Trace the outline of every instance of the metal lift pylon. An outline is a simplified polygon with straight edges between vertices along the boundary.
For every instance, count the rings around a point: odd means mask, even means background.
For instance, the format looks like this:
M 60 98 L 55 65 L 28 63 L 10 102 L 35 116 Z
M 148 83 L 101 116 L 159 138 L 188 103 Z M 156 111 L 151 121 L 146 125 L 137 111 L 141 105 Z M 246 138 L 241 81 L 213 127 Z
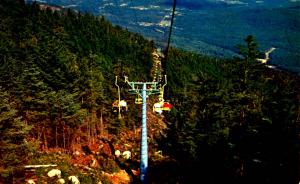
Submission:
M 159 94 L 160 91 L 158 87 L 158 82 L 134 82 L 128 81 L 128 78 L 129 77 L 125 76 L 125 83 L 126 83 L 132 88 L 128 91 L 132 94 L 136 94 L 141 96 L 142 98 L 142 116 L 141 137 L 141 153 L 140 174 L 140 179 L 142 184 L 147 183 L 147 179 L 148 161 L 148 152 L 147 131 L 147 97 L 151 95 L 152 94 Z

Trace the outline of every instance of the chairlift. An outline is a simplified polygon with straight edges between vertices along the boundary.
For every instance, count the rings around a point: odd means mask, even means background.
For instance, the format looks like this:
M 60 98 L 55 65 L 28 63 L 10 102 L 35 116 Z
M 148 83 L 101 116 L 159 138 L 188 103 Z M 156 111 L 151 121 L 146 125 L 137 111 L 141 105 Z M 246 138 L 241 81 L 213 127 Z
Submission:
M 135 104 L 142 104 L 142 97 L 141 99 L 140 95 L 136 95 L 138 96 L 135 98 Z
M 116 113 L 119 111 L 119 105 L 120 107 L 120 111 L 123 113 L 127 112 L 128 110 L 127 102 L 124 100 L 120 100 L 120 104 L 118 100 L 117 100 L 113 102 L 112 107 L 113 112 Z
M 161 101 L 156 103 L 153 105 L 153 112 L 154 112 L 158 114 L 162 114 L 163 111 L 168 111 L 166 112 L 172 111 L 170 110 L 174 107 L 173 106 L 170 102 L 168 102 Z
M 163 102 L 158 102 L 154 104 L 153 107 L 153 112 L 157 114 L 162 114 L 163 110 Z
M 153 112 L 160 114 L 164 111 L 168 111 L 169 113 L 173 107 L 173 105 L 169 102 L 165 102 L 164 97 L 164 87 L 166 86 L 167 82 L 167 77 L 165 74 L 165 82 L 161 87 L 159 91 L 159 95 L 158 97 L 159 101 L 158 102 L 154 104 L 153 108 Z
M 162 107 L 163 111 L 172 111 L 170 110 L 174 107 L 173 106 L 172 104 L 168 102 L 164 102 Z
M 127 102 L 125 100 L 121 100 L 120 103 L 121 111 L 123 112 L 127 112 L 128 110 Z
M 118 105 L 118 100 L 117 100 L 113 102 L 112 107 L 112 111 L 115 113 L 119 112 L 118 111 L 119 106 Z

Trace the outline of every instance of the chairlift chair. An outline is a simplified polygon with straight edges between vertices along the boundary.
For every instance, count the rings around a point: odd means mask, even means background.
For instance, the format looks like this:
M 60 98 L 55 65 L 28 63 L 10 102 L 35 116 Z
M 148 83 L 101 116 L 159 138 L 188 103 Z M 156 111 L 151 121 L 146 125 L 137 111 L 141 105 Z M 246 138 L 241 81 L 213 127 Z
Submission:
M 168 102 L 164 102 L 162 107 L 163 111 L 172 111 L 170 110 L 174 107 L 173 106 L 172 104 Z
M 112 111 L 115 113 L 119 112 L 118 111 L 119 106 L 118 105 L 118 100 L 115 100 L 112 104 Z
M 153 112 L 158 114 L 162 114 L 163 110 L 163 102 L 158 102 L 154 104 L 153 107 Z
M 135 104 L 142 104 L 142 99 L 138 94 L 137 97 L 135 99 Z
M 124 113 L 128 111 L 128 109 L 127 102 L 124 100 L 120 100 L 120 102 L 117 100 L 115 100 L 112 105 L 112 108 L 113 112 L 117 113 L 119 110 L 118 111 L 119 107 L 120 104 L 121 112 L 122 112 Z

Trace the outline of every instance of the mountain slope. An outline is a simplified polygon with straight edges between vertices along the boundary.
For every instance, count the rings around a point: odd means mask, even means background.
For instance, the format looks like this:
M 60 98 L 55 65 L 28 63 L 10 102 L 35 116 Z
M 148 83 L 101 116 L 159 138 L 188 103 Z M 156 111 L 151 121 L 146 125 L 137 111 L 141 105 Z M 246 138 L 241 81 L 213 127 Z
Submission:
M 176 47 L 195 52 L 215 56 L 228 57 L 228 58 L 237 56 L 237 50 L 235 46 L 244 38 L 248 35 L 253 35 L 260 40 L 261 50 L 266 50 L 272 47 L 279 48 L 272 54 L 271 63 L 294 72 L 299 73 L 300 69 L 299 52 L 300 46 L 299 41 L 300 35 L 299 30 L 300 25 L 299 2 L 282 0 L 272 1 L 239 1 L 209 0 L 203 1 L 185 0 L 177 2 L 177 10 L 172 37 L 171 44 Z M 142 34 L 146 37 L 154 40 L 158 46 L 164 48 L 166 44 L 169 30 L 160 23 L 170 21 L 170 10 L 173 4 L 173 1 L 122 1 L 118 2 L 112 1 L 79 1 L 81 2 L 55 0 L 46 2 L 50 3 L 54 3 L 79 10 L 83 12 L 87 11 L 97 15 L 104 15 L 115 24 L 120 25 L 132 31 Z

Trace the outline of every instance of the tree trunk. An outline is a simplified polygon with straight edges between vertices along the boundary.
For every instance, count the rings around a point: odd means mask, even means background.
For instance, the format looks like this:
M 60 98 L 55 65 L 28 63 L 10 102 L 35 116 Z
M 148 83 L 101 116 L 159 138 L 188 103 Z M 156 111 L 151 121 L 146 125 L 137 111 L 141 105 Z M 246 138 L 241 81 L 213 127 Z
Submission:
M 46 149 L 48 149 L 48 144 L 47 137 L 45 131 L 43 131 L 44 143 L 45 150 Z
M 69 127 L 68 130 L 68 135 L 67 144 L 70 149 L 70 143 L 71 135 L 70 131 L 71 131 Z
M 40 132 L 40 127 L 38 125 L 38 130 L 37 135 L 38 133 L 38 138 L 37 138 L 40 142 L 41 139 L 44 127 L 43 126 L 41 131 Z
M 94 132 L 95 127 L 93 126 L 95 126 L 94 119 L 94 110 L 92 110 L 91 119 L 90 121 L 91 125 L 91 130 L 90 128 L 91 134 L 91 142 L 94 143 L 94 135 L 95 137 Z
M 100 136 L 103 132 L 103 119 L 102 110 L 101 108 L 100 122 Z
M 55 137 L 56 147 L 58 147 L 58 143 L 57 134 L 57 125 L 55 125 Z
M 64 132 L 65 128 L 65 122 L 63 122 L 63 148 L 65 149 L 66 148 L 65 145 L 65 130 Z
M 134 133 L 135 137 L 137 137 L 136 125 L 134 123 L 133 125 Z
M 87 126 L 87 133 L 88 143 L 90 143 L 90 124 L 88 119 Z

